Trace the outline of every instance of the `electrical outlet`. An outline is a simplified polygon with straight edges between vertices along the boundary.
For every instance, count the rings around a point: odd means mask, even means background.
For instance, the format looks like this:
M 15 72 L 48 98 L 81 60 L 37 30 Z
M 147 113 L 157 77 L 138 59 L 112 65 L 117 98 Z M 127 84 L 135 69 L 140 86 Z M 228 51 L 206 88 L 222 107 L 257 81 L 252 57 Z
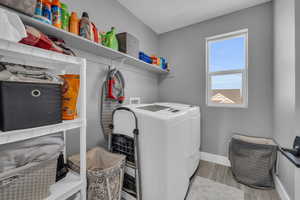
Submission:
M 139 97 L 130 97 L 130 104 L 140 104 L 141 102 L 141 98 Z

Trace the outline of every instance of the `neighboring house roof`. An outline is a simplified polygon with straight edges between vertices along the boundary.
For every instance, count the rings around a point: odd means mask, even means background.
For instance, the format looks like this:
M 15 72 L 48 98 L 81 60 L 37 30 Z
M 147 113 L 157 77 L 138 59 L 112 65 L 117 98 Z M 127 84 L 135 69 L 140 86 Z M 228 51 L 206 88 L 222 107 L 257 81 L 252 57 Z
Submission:
M 225 89 L 223 90 L 212 90 L 213 94 L 211 100 L 212 101 L 217 103 L 234 104 L 242 104 L 242 100 L 241 93 L 240 89 Z

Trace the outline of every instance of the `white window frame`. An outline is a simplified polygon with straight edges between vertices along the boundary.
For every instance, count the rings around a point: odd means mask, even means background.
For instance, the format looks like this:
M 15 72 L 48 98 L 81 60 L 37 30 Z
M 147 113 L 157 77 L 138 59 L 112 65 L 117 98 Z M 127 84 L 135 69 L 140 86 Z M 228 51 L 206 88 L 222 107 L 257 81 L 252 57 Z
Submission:
M 207 106 L 212 107 L 222 107 L 243 108 L 247 108 L 248 106 L 248 29 L 244 29 L 242 30 L 236 31 L 206 38 L 206 102 Z M 209 42 L 221 41 L 238 37 L 242 37 L 241 36 L 245 37 L 245 69 L 231 70 L 213 72 L 209 72 L 209 52 L 210 54 L 209 47 Z M 241 104 L 233 104 L 217 103 L 213 102 L 210 100 L 211 94 L 211 77 L 214 75 L 220 75 L 239 74 L 237 73 L 242 74 L 242 91 L 243 103 Z

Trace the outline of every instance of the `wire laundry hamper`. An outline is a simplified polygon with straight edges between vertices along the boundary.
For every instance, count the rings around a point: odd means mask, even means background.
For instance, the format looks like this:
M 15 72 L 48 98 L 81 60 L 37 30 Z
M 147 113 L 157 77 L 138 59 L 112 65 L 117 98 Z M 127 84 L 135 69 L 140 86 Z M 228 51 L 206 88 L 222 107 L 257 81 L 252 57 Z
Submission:
M 16 169 L 7 172 L 0 175 L 0 200 L 40 200 L 46 198 L 49 194 L 49 189 L 51 185 L 55 183 L 56 175 L 57 162 L 57 158 L 55 159 L 38 163 L 32 163 Z

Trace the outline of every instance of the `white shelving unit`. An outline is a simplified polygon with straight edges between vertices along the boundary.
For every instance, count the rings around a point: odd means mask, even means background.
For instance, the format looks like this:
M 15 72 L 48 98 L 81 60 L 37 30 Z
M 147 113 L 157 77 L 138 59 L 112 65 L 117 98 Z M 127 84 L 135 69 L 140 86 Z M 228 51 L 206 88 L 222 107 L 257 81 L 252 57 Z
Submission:
M 34 27 L 46 34 L 51 35 L 64 40 L 68 46 L 69 44 L 74 48 L 87 52 L 91 53 L 95 55 L 107 58 L 113 60 L 120 60 L 126 58 L 124 63 L 130 65 L 149 71 L 160 74 L 168 74 L 168 71 L 162 69 L 157 66 L 150 64 L 144 62 L 127 54 L 120 52 L 96 43 L 74 34 L 45 23 L 39 21 L 29 16 L 19 13 L 17 13 L 20 17 L 24 23 Z
M 75 120 L 65 121 L 59 124 L 26 129 L 4 132 L 0 132 L 0 145 L 16 142 L 59 132 L 63 132 L 66 134 L 72 134 L 68 130 L 80 128 L 80 175 L 72 172 L 69 172 L 65 178 L 51 186 L 50 190 L 51 194 L 46 200 L 63 200 L 68 198 L 77 192 L 81 192 L 81 199 L 86 200 L 86 60 L 81 58 L 69 56 L 17 43 L 6 41 L 0 39 L 0 61 L 29 65 L 39 67 L 50 68 L 58 72 L 68 72 L 80 74 L 80 83 L 79 118 Z

